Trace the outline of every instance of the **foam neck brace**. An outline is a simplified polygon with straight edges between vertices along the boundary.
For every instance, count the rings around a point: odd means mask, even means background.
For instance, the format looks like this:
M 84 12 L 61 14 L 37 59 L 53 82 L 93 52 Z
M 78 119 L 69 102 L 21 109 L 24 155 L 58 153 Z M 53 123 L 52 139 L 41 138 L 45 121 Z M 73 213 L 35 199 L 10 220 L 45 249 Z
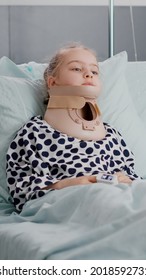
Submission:
M 82 109 L 85 105 L 87 101 L 93 103 L 93 102 L 98 96 L 97 88 L 96 88 L 92 86 L 55 86 L 51 88 L 49 92 L 50 96 L 49 101 L 47 108 L 62 109 Z M 99 114 L 100 116 L 100 111 L 96 103 L 95 105 L 95 109 L 98 115 Z
M 105 138 L 105 130 L 102 122 L 100 118 L 100 111 L 97 105 L 97 98 L 99 94 L 98 89 L 93 86 L 53 86 L 49 91 L 50 96 L 46 112 L 44 118 L 53 128 L 61 132 L 74 137 L 84 140 L 97 140 Z
M 92 86 L 53 86 L 55 87 L 51 87 L 49 91 L 51 97 L 52 96 L 63 96 L 61 95 L 68 96 L 81 96 L 87 98 L 94 98 L 94 99 L 98 97 L 99 95 L 98 89 L 96 87 Z

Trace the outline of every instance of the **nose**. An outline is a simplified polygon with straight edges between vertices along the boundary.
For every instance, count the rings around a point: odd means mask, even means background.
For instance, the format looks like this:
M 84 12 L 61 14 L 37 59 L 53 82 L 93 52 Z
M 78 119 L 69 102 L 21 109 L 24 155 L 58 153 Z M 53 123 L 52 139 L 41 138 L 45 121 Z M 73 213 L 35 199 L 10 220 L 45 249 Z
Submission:
M 87 78 L 93 78 L 93 73 L 91 71 L 87 71 L 84 73 L 84 77 Z

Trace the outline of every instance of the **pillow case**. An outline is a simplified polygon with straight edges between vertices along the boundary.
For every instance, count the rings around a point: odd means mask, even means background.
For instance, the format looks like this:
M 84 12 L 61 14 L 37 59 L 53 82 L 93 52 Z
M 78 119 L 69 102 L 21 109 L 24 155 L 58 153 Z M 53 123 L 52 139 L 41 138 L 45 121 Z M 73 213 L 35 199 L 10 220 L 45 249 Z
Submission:
M 12 61 L 8 58 L 9 57 L 4 56 L 0 59 L 0 75 L 5 76 L 17 77 L 22 78 L 31 78 L 31 76 L 29 72 L 30 71 L 24 71 L 24 67 L 20 68 Z
M 137 61 L 135 62 L 129 62 L 127 66 L 126 72 L 126 76 L 130 94 L 134 103 L 136 109 L 140 117 L 141 118 L 146 130 L 146 77 L 146 61 Z
M 18 129 L 33 116 L 38 114 L 43 115 L 45 110 L 44 103 L 43 105 L 44 99 L 44 88 L 43 83 L 40 83 L 40 81 L 32 81 L 27 79 L 10 77 L 4 76 L 0 76 L 0 186 L 4 187 L 6 186 L 5 167 L 5 158 L 8 147 L 10 143 L 14 137 Z
M 32 79 L 34 80 L 39 79 L 43 79 L 43 74 L 45 70 L 48 65 L 49 64 L 43 63 L 39 63 L 32 61 L 31 62 L 22 64 L 17 66 L 19 70 L 20 69 L 22 71 Z
M 100 73 L 103 86 L 101 94 L 98 99 L 97 103 L 98 102 L 104 121 L 107 122 L 116 128 L 121 133 L 127 144 L 134 154 L 135 158 L 135 169 L 137 173 L 141 176 L 146 177 L 146 150 L 145 146 L 146 136 L 146 130 L 137 112 L 130 94 L 126 80 L 125 73 L 127 65 L 127 53 L 124 51 L 114 56 L 99 64 L 100 69 Z
M 0 75 L 5 76 L 17 77 L 22 78 L 30 79 L 32 80 L 43 79 L 43 75 L 44 71 L 47 66 L 47 64 L 43 63 L 39 63 L 32 61 L 28 63 L 25 63 L 17 65 L 11 60 L 8 57 L 4 56 L 0 59 Z

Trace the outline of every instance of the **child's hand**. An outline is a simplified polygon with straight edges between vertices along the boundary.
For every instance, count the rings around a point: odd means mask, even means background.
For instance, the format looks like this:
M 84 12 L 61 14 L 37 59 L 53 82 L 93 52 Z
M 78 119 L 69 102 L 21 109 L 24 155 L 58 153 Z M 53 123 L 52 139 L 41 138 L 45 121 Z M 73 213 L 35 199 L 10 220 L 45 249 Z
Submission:
M 117 175 L 118 179 L 119 184 L 120 183 L 124 183 L 131 184 L 132 182 L 132 180 L 126 175 L 122 172 L 118 172 L 114 174 Z
M 92 183 L 96 183 L 96 176 L 92 176 L 93 175 L 89 176 L 82 176 L 74 178 L 69 178 L 63 179 L 54 184 L 53 187 L 55 189 L 61 189 L 69 186 L 78 185 L 82 185 Z
M 97 177 L 92 175 L 90 176 L 82 176 L 74 178 L 66 178 L 59 181 L 50 186 L 43 188 L 44 189 L 60 189 L 71 186 L 76 185 L 82 185 L 91 183 L 95 183 L 97 182 L 96 178 Z
M 59 181 L 47 187 L 43 188 L 44 189 L 58 189 L 58 190 L 63 188 L 75 185 L 81 185 L 93 183 L 98 183 L 96 176 L 92 175 L 88 176 L 82 176 L 74 178 L 66 178 Z M 118 172 L 114 174 L 117 175 L 119 184 L 120 183 L 125 183 L 130 184 L 132 181 L 128 176 L 121 172 Z

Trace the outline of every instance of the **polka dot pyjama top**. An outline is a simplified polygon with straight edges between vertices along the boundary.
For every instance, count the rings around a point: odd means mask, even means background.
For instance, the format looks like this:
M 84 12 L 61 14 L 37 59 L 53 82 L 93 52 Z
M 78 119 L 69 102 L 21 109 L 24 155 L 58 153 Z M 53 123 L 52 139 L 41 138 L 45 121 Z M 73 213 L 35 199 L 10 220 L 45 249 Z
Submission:
M 45 121 L 40 116 L 36 116 L 29 121 L 18 131 L 16 136 L 11 143 L 7 153 L 7 164 L 6 168 L 8 189 L 13 199 L 13 203 L 18 211 L 21 211 L 26 201 L 43 196 L 47 192 L 52 190 L 51 188 L 48 190 L 42 190 L 42 188 L 46 187 L 64 178 L 71 177 L 75 177 L 85 175 L 93 175 L 101 172 L 114 173 L 120 171 L 124 171 L 132 180 L 139 177 L 135 174 L 134 167 L 134 160 L 132 152 L 127 147 L 125 142 L 119 132 L 117 131 L 108 124 L 104 123 L 106 134 L 105 139 L 98 141 L 84 141 L 67 135 L 55 130 Z

